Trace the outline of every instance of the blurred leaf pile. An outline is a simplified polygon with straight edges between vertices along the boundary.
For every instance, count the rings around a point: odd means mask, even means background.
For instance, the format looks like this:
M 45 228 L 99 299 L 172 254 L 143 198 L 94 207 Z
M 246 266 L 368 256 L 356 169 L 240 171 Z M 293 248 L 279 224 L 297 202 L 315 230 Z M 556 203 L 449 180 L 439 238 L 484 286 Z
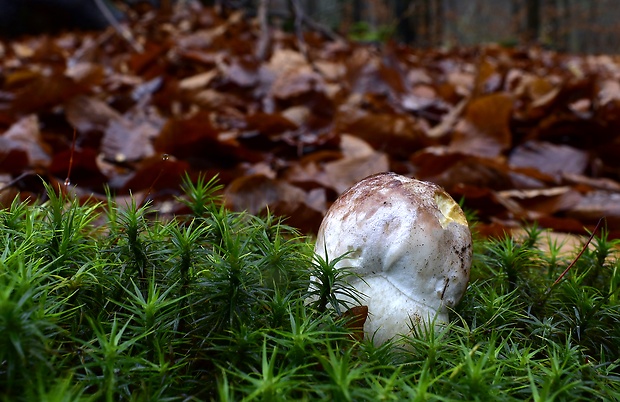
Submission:
M 0 43 L 0 202 L 6 206 L 18 192 L 23 197 L 43 195 L 40 176 L 52 183 L 64 183 L 67 176 L 79 196 L 102 198 L 107 184 L 115 194 L 149 198 L 173 213 L 183 206 L 170 202 L 177 194 L 183 173 L 219 175 L 229 207 L 257 214 L 266 209 L 289 217 L 288 223 L 306 232 L 314 232 L 331 202 L 350 185 L 369 174 L 389 170 L 438 183 L 480 215 L 482 233 L 495 233 L 528 220 L 561 231 L 577 232 L 606 215 L 611 237 L 620 235 L 620 59 L 610 56 L 568 56 L 536 48 L 512 49 L 493 46 L 444 50 L 420 50 L 392 43 L 380 45 L 328 39 L 309 31 L 303 39 L 272 27 L 266 55 L 260 58 L 261 25 L 239 12 L 220 13 L 210 8 L 181 7 L 169 15 L 147 12 L 137 16 L 129 23 L 130 41 L 113 31 L 30 37 Z

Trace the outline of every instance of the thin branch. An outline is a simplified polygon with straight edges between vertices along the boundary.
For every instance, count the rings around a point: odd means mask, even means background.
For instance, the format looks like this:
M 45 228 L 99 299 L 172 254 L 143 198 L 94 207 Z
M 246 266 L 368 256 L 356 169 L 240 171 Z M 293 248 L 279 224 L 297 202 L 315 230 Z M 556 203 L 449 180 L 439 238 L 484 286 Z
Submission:
M 311 30 L 315 31 L 321 34 L 329 39 L 333 41 L 338 41 L 345 39 L 340 35 L 328 27 L 316 21 L 310 17 L 305 13 L 301 13 L 300 16 L 303 24 Z M 290 17 L 290 14 L 275 9 L 269 11 L 269 15 L 272 16 L 285 19 Z
M 75 151 L 77 130 L 76 132 L 76 130 L 74 126 L 72 142 L 70 152 L 69 162 L 67 174 L 64 184 L 66 188 L 70 185 L 71 181 L 70 182 L 71 173 L 73 165 Z
M 289 0 L 294 18 L 294 24 L 297 43 L 299 50 L 305 58 L 307 60 L 309 60 L 308 55 L 308 48 L 304 38 L 303 29 L 303 23 L 305 14 L 298 0 Z
M 302 20 L 305 25 L 312 30 L 316 31 L 322 34 L 331 40 L 336 41 L 343 40 L 342 36 L 341 36 L 328 27 L 318 22 L 304 14 L 302 16 Z
M 561 281 L 563 278 L 575 264 L 581 256 L 585 251 L 593 239 L 601 224 L 605 218 L 601 217 L 598 222 L 591 234 L 589 238 L 584 245 L 582 249 L 579 253 L 571 263 L 561 274 L 551 286 L 548 291 Z
M 269 0 L 260 0 L 258 7 L 258 15 L 257 15 L 260 26 L 260 35 L 257 48 L 256 54 L 257 60 L 265 60 L 267 55 L 270 43 L 270 31 L 268 17 Z
M 131 32 L 128 28 L 122 26 L 110 10 L 105 4 L 103 0 L 93 0 L 95 4 L 104 17 L 108 22 L 121 37 L 127 41 L 132 48 L 137 52 L 140 53 L 144 52 L 144 49 L 142 45 L 136 41 Z
M 4 191 L 13 186 L 18 182 L 25 177 L 35 173 L 32 171 L 25 171 L 15 178 L 9 182 L 7 183 L 2 187 L 0 187 L 0 193 L 4 192 Z

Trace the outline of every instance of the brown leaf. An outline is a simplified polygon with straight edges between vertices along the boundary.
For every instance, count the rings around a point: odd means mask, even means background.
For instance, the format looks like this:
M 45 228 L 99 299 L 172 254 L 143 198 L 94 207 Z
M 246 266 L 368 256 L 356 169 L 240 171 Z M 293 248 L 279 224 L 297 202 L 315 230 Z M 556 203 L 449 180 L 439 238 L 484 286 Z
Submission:
M 87 134 L 93 132 L 100 134 L 104 132 L 112 121 L 119 122 L 122 118 L 120 113 L 112 108 L 105 102 L 91 96 L 76 96 L 69 100 L 65 106 L 65 113 L 68 121 L 78 132 Z
M 101 151 L 106 159 L 115 161 L 118 163 L 132 162 L 148 158 L 155 154 L 152 142 L 159 132 L 159 127 L 147 121 L 137 122 L 133 122 L 126 119 L 112 120 L 105 131 L 101 144 Z
M 597 96 L 597 100 L 600 106 L 604 107 L 611 103 L 615 103 L 620 102 L 620 83 L 616 80 L 607 79 L 602 81 L 599 85 L 600 88 Z
M 262 175 L 254 174 L 236 179 L 228 186 L 225 192 L 226 204 L 232 209 L 238 211 L 246 211 L 252 214 L 258 214 L 264 212 L 266 208 L 284 200 L 289 203 L 304 203 L 306 196 L 306 192 L 281 180 L 271 179 Z
M 212 158 L 213 162 L 217 161 L 227 163 L 233 162 L 237 158 L 232 158 L 238 150 L 239 146 L 234 139 L 220 138 L 220 131 L 212 124 L 212 114 L 205 112 L 200 112 L 188 118 L 178 119 L 171 119 L 165 124 L 160 133 L 154 140 L 154 147 L 158 153 L 164 153 L 173 155 L 180 159 L 189 158 Z
M 58 71 L 51 70 L 44 73 L 36 74 L 34 78 L 15 91 L 15 97 L 12 106 L 13 111 L 17 113 L 26 113 L 44 111 L 63 103 L 75 96 L 85 93 L 89 90 L 90 85 L 77 82 Z
M 530 212 L 530 219 L 538 219 L 543 216 L 547 216 L 572 209 L 581 201 L 582 195 L 577 191 L 569 187 L 553 187 L 553 188 L 526 190 L 507 190 L 499 192 L 500 196 L 511 199 L 518 203 L 522 208 Z
M 608 178 L 596 178 L 588 177 L 584 175 L 564 174 L 562 180 L 568 184 L 572 184 L 584 186 L 588 187 L 590 189 L 595 189 L 611 191 L 620 193 L 620 183 L 617 182 Z
M 185 90 L 197 90 L 206 87 L 218 74 L 217 70 L 213 69 L 185 78 L 179 82 L 179 88 Z
M 503 190 L 513 188 L 543 188 L 553 181 L 550 177 L 541 173 L 534 169 L 510 169 L 501 158 L 482 158 L 454 151 L 447 147 L 428 147 L 412 156 L 410 160 L 415 168 L 415 176 L 420 179 L 435 182 L 445 187 L 448 191 L 461 185 L 465 185 L 498 190 Z
M 247 88 L 252 87 L 258 84 L 259 80 L 258 67 L 253 60 L 234 59 L 228 64 L 221 62 L 217 65 L 219 69 L 228 82 L 236 85 L 242 88 Z
M 15 173 L 28 167 L 33 168 L 44 168 L 48 167 L 51 161 L 51 148 L 44 142 L 39 129 L 39 121 L 37 115 L 29 115 L 22 118 L 11 126 L 5 133 L 0 136 L 0 166 L 6 171 Z
M 321 193 L 313 192 L 307 193 L 300 188 L 278 179 L 270 179 L 261 175 L 251 175 L 237 178 L 226 188 L 224 196 L 228 207 L 237 211 L 247 211 L 253 214 L 262 214 L 268 209 L 275 214 L 287 217 L 287 223 L 306 231 L 316 233 L 326 210 L 324 194 L 321 198 Z
M 502 75 L 499 70 L 499 67 L 492 57 L 485 57 L 478 63 L 477 70 L 477 74 L 475 78 L 475 86 L 473 92 L 473 96 L 478 97 L 487 94 L 494 93 L 500 90 Z
M 76 185 L 82 188 L 93 188 L 96 192 L 103 193 L 105 183 L 109 180 L 100 170 L 96 160 L 98 152 L 91 148 L 76 148 L 73 152 L 69 149 L 58 153 L 54 155 L 51 165 L 49 167 L 49 172 L 64 182 L 65 178 L 69 178 L 71 185 Z
M 256 130 L 268 136 L 274 136 L 280 134 L 285 131 L 297 129 L 297 125 L 283 115 L 279 114 L 253 113 L 255 114 L 246 115 L 247 129 L 252 130 Z
M 342 193 L 354 184 L 366 177 L 376 173 L 386 172 L 390 170 L 389 161 L 387 155 L 381 152 L 373 152 L 369 154 L 355 157 L 346 157 L 337 161 L 327 163 L 324 168 L 327 179 L 330 187 L 338 193 Z
M 410 160 L 415 167 L 416 177 L 417 177 L 423 180 L 427 180 L 440 174 L 461 160 L 469 158 L 468 156 L 460 152 L 451 150 L 450 148 L 443 146 L 435 146 L 433 147 L 427 147 L 411 155 Z
M 364 337 L 364 332 L 363 328 L 368 316 L 368 306 L 354 306 L 344 312 L 342 316 L 346 321 L 346 327 L 350 329 L 355 340 L 362 341 Z
M 567 216 L 571 218 L 576 219 L 585 224 L 595 224 L 601 217 L 605 217 L 608 225 L 614 228 L 620 227 L 620 193 L 600 190 L 595 190 L 586 194 L 581 198 L 580 202 L 567 212 Z
M 283 73 L 277 77 L 270 89 L 270 94 L 275 98 L 285 100 L 298 97 L 311 92 L 324 92 L 324 85 L 322 77 L 311 69 L 302 67 L 298 69 L 288 69 Z
M 338 132 L 351 134 L 364 140 L 376 149 L 396 157 L 407 157 L 425 145 L 424 131 L 416 119 L 409 115 L 390 113 L 372 113 L 349 106 L 342 106 L 335 118 L 336 128 Z
M 16 175 L 23 172 L 29 168 L 29 159 L 26 151 L 21 149 L 15 148 L 11 149 L 11 144 L 2 137 L 0 137 L 0 172 L 4 172 Z
M 473 99 L 466 108 L 464 118 L 457 124 L 453 138 L 450 144 L 452 149 L 468 154 L 485 157 L 496 157 L 511 147 L 512 137 L 509 125 L 513 102 L 511 95 L 504 93 L 497 93 Z
M 427 136 L 431 138 L 439 138 L 443 137 L 452 132 L 454 127 L 458 122 L 469 101 L 468 99 L 464 99 L 454 107 L 450 108 L 448 112 L 444 114 L 439 124 L 438 124 L 426 132 Z
M 334 190 L 330 194 L 337 195 L 343 192 L 358 181 L 372 174 L 383 172 L 390 170 L 389 159 L 384 153 L 376 151 L 366 142 L 352 135 L 342 134 L 340 144 L 341 152 L 326 151 L 314 153 L 306 157 L 286 171 L 285 178 L 290 182 L 303 188 L 313 189 L 318 185 Z
M 508 162 L 511 167 L 529 167 L 534 168 L 543 173 L 553 176 L 559 176 L 567 174 L 578 175 L 583 174 L 588 166 L 589 162 L 589 157 L 588 153 L 566 145 L 558 145 L 542 141 L 529 141 L 514 148 L 509 157 Z
M 158 191 L 171 191 L 176 194 L 180 191 L 180 187 L 184 174 L 190 170 L 189 165 L 186 161 L 177 160 L 169 156 L 165 156 L 155 155 L 142 161 L 137 168 L 135 173 L 123 186 L 122 191 L 126 192 L 129 191 L 136 192 L 142 190 L 146 190 L 151 192 Z
M 168 49 L 165 43 L 155 43 L 150 41 L 146 43 L 143 52 L 137 53 L 133 53 L 130 57 L 128 65 L 129 69 L 133 72 L 142 75 L 148 80 L 162 73 L 162 65 L 160 64 L 162 60 L 162 56 Z
M 106 76 L 102 65 L 86 62 L 79 62 L 74 64 L 69 65 L 65 71 L 65 76 L 73 80 L 76 84 L 85 88 L 91 88 L 101 84 Z

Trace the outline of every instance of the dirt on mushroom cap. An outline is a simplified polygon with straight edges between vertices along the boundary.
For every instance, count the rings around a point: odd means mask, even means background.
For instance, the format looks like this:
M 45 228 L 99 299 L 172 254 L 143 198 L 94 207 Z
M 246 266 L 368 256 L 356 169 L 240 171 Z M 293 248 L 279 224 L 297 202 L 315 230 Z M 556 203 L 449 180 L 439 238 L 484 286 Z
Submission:
M 360 280 L 353 280 L 350 284 L 366 295 L 362 303 L 369 306 L 369 317 L 364 326 L 364 330 L 369 337 L 374 336 L 375 343 L 381 343 L 397 334 L 407 334 L 410 330 L 411 323 L 421 323 L 421 319 L 434 319 L 438 322 L 447 322 L 447 308 L 457 304 L 466 289 L 472 257 L 471 236 L 465 217 L 457 203 L 439 186 L 391 173 L 384 173 L 368 177 L 347 190 L 332 206 L 321 225 L 315 248 L 316 253 L 326 253 L 330 260 L 349 252 L 349 258 L 340 261 L 337 267 L 347 267 L 360 276 Z

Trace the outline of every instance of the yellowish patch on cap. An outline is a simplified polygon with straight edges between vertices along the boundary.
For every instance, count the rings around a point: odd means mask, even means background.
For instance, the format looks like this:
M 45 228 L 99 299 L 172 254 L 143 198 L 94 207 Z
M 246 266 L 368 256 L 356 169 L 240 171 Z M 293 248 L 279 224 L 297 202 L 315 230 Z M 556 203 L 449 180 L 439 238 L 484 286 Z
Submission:
M 455 223 L 467 226 L 467 221 L 465 216 L 462 210 L 458 204 L 446 193 L 442 191 L 435 192 L 435 201 L 442 215 L 440 218 L 440 225 L 445 229 L 450 222 L 455 222 Z

